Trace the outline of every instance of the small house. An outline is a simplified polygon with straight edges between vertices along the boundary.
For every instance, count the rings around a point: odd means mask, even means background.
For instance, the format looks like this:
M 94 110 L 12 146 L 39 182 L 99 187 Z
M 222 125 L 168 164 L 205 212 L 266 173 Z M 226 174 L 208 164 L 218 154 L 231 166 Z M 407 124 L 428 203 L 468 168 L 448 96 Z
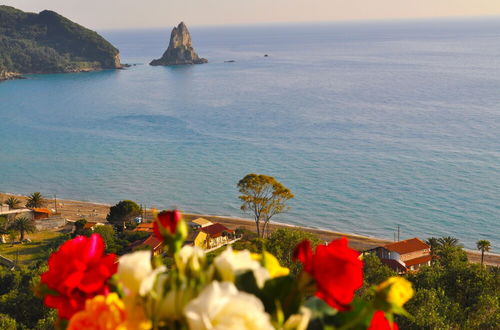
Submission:
M 404 273 L 408 271 L 416 271 L 422 266 L 431 264 L 430 246 L 418 238 L 412 238 L 406 240 L 400 241 L 375 248 L 368 251 L 376 254 L 380 259 L 382 263 L 399 273 Z

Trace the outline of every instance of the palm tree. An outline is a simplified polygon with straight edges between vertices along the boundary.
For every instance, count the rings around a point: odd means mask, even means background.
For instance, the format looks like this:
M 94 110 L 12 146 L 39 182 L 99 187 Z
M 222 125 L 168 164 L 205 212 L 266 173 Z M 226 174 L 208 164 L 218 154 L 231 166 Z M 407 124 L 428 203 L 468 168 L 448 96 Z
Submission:
M 26 207 L 33 208 L 37 208 L 42 207 L 44 200 L 42 194 L 39 192 L 34 192 L 29 196 L 27 200 Z
M 23 242 L 25 233 L 32 233 L 36 231 L 35 221 L 26 217 L 20 217 L 15 219 L 14 219 L 10 226 L 10 229 L 17 230 L 20 234 L 20 241 Z
M 476 243 L 477 245 L 477 249 L 481 251 L 481 266 L 483 266 L 484 256 L 484 255 L 485 250 L 486 252 L 490 251 L 491 247 L 491 243 L 487 240 L 480 240 Z
M 440 247 L 457 247 L 461 246 L 458 239 L 454 237 L 448 236 L 446 237 L 442 237 L 437 239 L 438 242 Z
M 439 239 L 435 237 L 431 237 L 426 240 L 425 241 L 426 244 L 430 246 L 430 254 L 434 260 L 435 257 L 436 258 L 438 251 L 440 247 Z
M 10 196 L 4 203 L 9 206 L 10 209 L 14 209 L 18 207 L 21 202 L 20 201 L 20 200 L 12 196 Z

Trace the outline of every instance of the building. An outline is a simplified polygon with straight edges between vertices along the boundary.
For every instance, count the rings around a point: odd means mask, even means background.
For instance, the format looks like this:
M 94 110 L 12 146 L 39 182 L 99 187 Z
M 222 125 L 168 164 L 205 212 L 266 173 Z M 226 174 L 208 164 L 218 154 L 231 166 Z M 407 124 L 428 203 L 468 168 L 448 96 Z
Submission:
M 212 225 L 214 224 L 210 221 L 206 219 L 202 218 L 198 218 L 193 220 L 188 224 L 193 228 L 197 228 L 196 229 L 207 227 Z
M 46 219 L 50 217 L 52 213 L 49 209 L 43 208 L 32 208 L 33 214 L 33 219 L 36 220 Z
M 382 263 L 399 273 L 404 273 L 408 271 L 415 271 L 425 265 L 430 265 L 432 258 L 430 254 L 430 246 L 418 238 L 409 239 L 389 244 L 372 249 L 366 252 L 375 253 L 380 259 Z
M 210 249 L 214 248 L 219 247 L 228 243 L 235 238 L 234 231 L 219 223 L 214 223 L 214 224 L 200 228 L 194 240 L 194 245 L 200 247 L 204 249 Z
M 148 232 L 153 233 L 153 222 L 149 223 L 142 223 L 138 224 L 136 228 L 133 229 L 133 231 L 138 232 Z

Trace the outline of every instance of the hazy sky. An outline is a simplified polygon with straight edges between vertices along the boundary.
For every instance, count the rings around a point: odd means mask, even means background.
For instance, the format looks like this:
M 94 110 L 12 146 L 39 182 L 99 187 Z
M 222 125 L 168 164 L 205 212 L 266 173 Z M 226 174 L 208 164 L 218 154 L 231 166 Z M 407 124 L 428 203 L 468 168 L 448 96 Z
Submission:
M 189 25 L 242 24 L 278 22 L 331 21 L 371 19 L 393 19 L 461 16 L 479 16 L 500 15 L 500 0 L 175 0 L 20 0 L 0 0 L 1 4 L 10 5 L 26 11 L 38 12 L 44 9 L 53 10 L 81 24 L 93 29 L 158 27 L 171 26 L 182 20 Z

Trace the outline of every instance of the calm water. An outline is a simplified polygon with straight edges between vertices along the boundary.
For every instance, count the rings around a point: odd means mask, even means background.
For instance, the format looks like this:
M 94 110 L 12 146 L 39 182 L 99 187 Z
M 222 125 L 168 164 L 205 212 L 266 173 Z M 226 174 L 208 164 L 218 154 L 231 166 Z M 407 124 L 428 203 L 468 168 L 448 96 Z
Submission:
M 81 74 L 35 75 L 27 79 L 0 83 L 0 191 L 23 193 L 38 191 L 67 198 L 114 203 L 121 199 L 133 199 L 148 206 L 171 207 L 202 213 L 241 216 L 235 183 L 247 173 L 256 172 L 275 176 L 296 194 L 290 213 L 276 217 L 275 221 L 391 238 L 397 225 L 401 225 L 402 238 L 449 235 L 457 237 L 471 249 L 478 239 L 489 239 L 496 248 L 500 243 L 500 19 L 484 20 L 392 22 L 272 26 L 191 28 L 195 46 L 200 55 L 211 61 L 205 65 L 179 67 L 150 67 L 147 63 L 163 54 L 171 30 L 100 31 L 120 49 L 123 62 L 139 64 L 127 70 Z

